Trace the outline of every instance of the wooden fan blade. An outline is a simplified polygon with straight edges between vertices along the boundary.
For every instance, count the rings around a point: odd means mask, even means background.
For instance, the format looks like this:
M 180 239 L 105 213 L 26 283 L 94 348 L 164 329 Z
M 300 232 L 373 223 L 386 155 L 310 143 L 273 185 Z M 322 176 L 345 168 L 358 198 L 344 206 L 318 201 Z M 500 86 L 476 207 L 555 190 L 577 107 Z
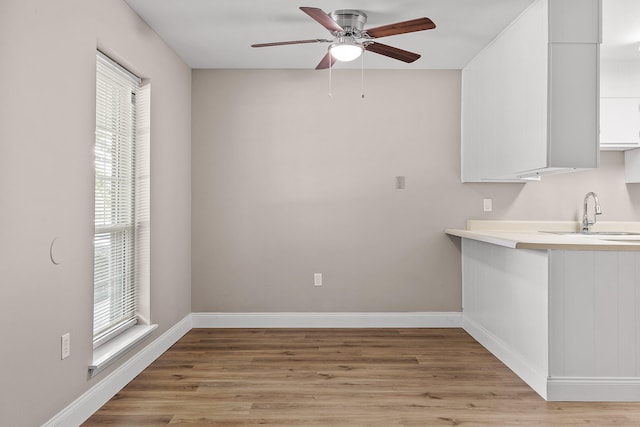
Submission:
M 419 54 L 397 48 L 379 43 L 372 43 L 365 46 L 365 50 L 380 54 L 395 59 L 408 63 L 412 63 L 421 57 Z
M 341 32 L 345 30 L 333 20 L 327 13 L 322 10 L 318 8 L 310 7 L 300 7 L 300 9 L 326 28 L 327 30 Z
M 274 46 L 289 45 L 298 44 L 313 43 L 326 42 L 330 42 L 330 40 L 322 39 L 311 39 L 307 40 L 302 40 L 288 41 L 278 42 L 266 43 L 252 44 L 251 47 L 267 47 Z
M 367 29 L 366 32 L 371 38 L 377 38 L 400 34 L 433 29 L 437 26 L 428 18 L 424 17 L 416 19 L 383 26 Z
M 316 68 L 316 70 L 325 69 L 332 67 L 335 64 L 336 60 L 328 51 L 327 53 L 319 63 Z

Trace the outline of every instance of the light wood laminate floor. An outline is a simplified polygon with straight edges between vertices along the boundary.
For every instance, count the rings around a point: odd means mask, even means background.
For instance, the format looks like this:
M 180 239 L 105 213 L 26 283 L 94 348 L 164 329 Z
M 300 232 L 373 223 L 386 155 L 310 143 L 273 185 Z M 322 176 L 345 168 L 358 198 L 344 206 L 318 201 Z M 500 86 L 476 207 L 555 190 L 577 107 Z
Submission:
M 174 425 L 249 426 L 260 425 L 283 426 L 602 426 L 640 426 L 640 403 L 590 403 L 546 402 L 492 355 L 461 329 L 193 329 L 91 417 L 83 426 L 157 426 Z

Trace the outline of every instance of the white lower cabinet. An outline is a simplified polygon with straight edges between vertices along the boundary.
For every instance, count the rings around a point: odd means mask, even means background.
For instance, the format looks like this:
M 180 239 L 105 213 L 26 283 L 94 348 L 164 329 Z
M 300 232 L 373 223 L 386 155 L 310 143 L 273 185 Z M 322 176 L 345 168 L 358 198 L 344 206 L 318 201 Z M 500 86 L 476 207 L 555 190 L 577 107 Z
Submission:
M 544 398 L 551 401 L 640 401 L 640 268 L 640 251 L 594 251 L 513 249 L 463 238 L 462 248 L 463 276 L 463 322 L 465 330 L 502 361 Z

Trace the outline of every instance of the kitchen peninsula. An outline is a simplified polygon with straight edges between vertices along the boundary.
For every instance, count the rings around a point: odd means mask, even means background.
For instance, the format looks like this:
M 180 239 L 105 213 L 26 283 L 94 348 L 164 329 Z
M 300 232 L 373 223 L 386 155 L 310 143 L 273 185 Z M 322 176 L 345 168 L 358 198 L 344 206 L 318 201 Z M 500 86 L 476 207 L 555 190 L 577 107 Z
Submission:
M 516 373 L 547 401 L 640 401 L 640 222 L 599 222 L 590 234 L 579 233 L 580 223 L 573 222 L 469 221 L 466 229 L 447 229 L 446 234 L 462 238 L 463 323 L 464 329 Z

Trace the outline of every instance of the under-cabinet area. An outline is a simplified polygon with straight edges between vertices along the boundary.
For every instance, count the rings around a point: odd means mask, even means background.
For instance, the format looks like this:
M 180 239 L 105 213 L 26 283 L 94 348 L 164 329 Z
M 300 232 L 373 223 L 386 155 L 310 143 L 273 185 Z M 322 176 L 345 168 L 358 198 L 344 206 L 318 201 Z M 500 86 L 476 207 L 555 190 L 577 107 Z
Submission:
M 640 269 L 640 237 L 636 230 L 591 236 L 542 233 L 537 229 L 501 231 L 446 230 L 449 235 L 462 237 L 463 325 L 470 334 L 508 366 L 544 398 L 551 401 L 640 401 Z M 553 224 L 539 224 L 540 227 L 553 228 Z

